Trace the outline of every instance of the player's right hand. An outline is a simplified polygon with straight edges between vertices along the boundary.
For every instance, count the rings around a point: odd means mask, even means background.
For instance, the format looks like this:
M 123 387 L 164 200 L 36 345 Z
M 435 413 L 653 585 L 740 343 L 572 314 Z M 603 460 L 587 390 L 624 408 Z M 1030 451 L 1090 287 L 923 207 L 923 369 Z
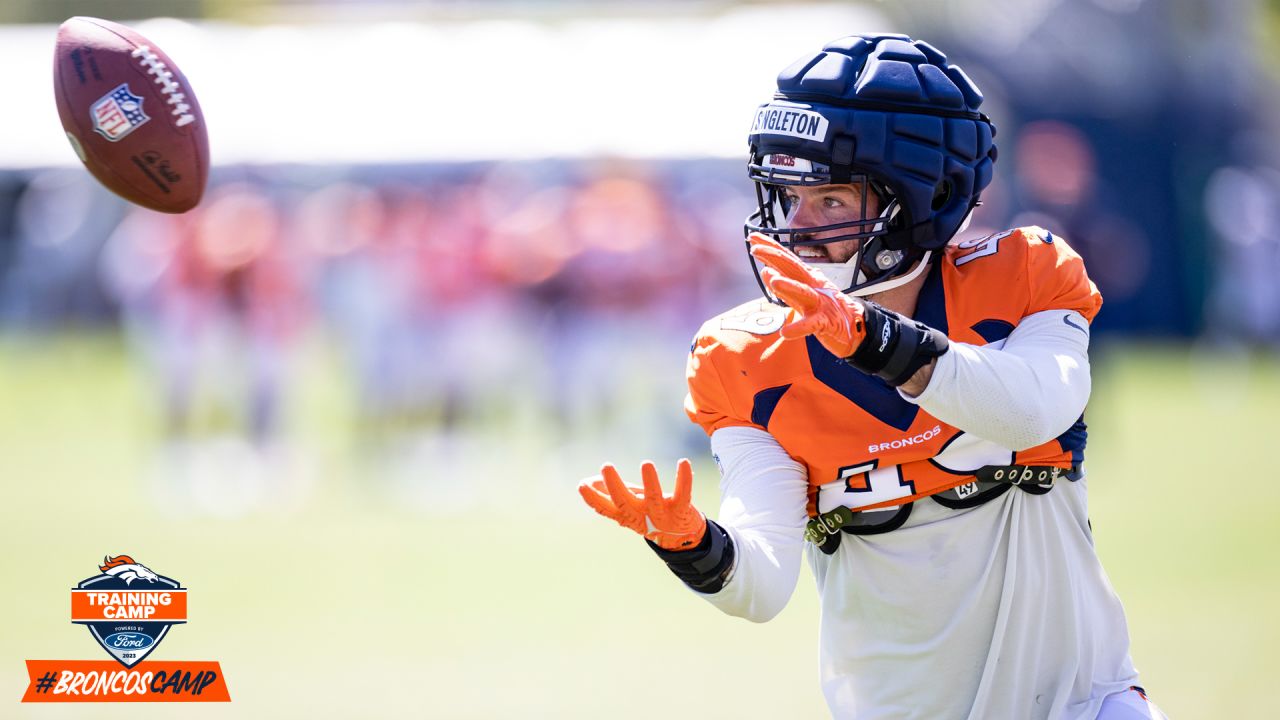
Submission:
M 615 467 L 610 464 L 602 465 L 600 476 L 582 482 L 578 489 L 585 502 L 598 513 L 641 535 L 665 550 L 687 550 L 697 546 L 707 531 L 706 517 L 693 506 L 691 501 L 692 469 L 689 460 L 681 459 L 678 464 L 674 493 L 670 498 L 663 495 L 656 468 L 652 462 L 644 462 L 641 467 L 643 489 L 625 485 Z
M 800 258 L 780 244 L 760 233 L 753 233 L 749 238 L 751 255 L 764 266 L 761 276 L 770 291 L 794 311 L 796 319 L 781 328 L 781 335 L 789 339 L 813 334 L 827 350 L 839 358 L 849 358 L 859 348 L 866 336 L 866 305 L 859 299 L 846 295 L 822 275 L 805 265 Z

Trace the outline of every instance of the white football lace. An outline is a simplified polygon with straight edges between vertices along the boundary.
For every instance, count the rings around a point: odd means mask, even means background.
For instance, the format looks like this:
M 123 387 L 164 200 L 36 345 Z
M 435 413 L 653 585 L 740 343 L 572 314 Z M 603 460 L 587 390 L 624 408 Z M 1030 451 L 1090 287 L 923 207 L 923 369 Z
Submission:
M 161 92 L 168 97 L 167 103 L 173 107 L 171 115 L 178 116 L 176 127 L 182 127 L 195 121 L 195 117 L 188 112 L 191 108 L 189 104 L 185 103 L 185 94 L 181 92 L 181 87 L 173 78 L 173 73 L 168 70 L 164 62 L 151 50 L 149 46 L 143 45 L 134 50 L 131 54 L 134 58 L 139 58 L 142 65 L 147 68 L 147 73 L 155 76 L 155 83 L 162 86 Z

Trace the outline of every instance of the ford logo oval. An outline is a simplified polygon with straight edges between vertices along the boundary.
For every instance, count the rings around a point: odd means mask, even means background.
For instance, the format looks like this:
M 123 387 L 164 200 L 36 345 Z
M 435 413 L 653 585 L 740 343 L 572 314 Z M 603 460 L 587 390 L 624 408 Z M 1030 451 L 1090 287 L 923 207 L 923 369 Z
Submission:
M 109 648 L 113 648 L 133 650 L 142 650 L 148 648 L 154 644 L 154 640 L 149 636 L 145 634 L 136 632 L 121 632 L 108 635 L 104 640 L 104 644 Z

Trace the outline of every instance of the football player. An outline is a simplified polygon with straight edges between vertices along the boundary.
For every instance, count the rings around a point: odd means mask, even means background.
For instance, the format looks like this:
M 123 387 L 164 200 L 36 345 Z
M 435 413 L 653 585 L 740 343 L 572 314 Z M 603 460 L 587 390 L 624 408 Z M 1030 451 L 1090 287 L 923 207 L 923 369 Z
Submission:
M 758 109 L 751 131 L 749 172 L 757 190 L 758 210 L 747 220 L 748 248 L 764 296 L 712 319 L 700 329 L 689 356 L 687 412 L 706 432 L 723 477 L 720 519 L 710 521 L 690 503 L 691 464 L 679 462 L 672 495 L 664 496 L 654 464 L 641 467 L 642 488 L 629 487 L 610 464 L 579 490 L 590 507 L 642 535 L 683 583 L 724 612 L 763 623 L 782 610 L 797 581 L 803 545 L 821 595 L 821 686 L 837 718 L 1119 719 L 1164 717 L 1138 687 L 1123 610 L 1096 556 L 1087 516 L 1083 412 L 1090 392 L 1089 325 L 1103 303 L 1081 260 L 1060 236 L 1029 226 L 960 242 L 957 238 L 993 175 L 995 128 L 979 109 L 983 96 L 966 74 L 932 46 L 897 34 L 840 38 L 781 72 L 774 98 Z

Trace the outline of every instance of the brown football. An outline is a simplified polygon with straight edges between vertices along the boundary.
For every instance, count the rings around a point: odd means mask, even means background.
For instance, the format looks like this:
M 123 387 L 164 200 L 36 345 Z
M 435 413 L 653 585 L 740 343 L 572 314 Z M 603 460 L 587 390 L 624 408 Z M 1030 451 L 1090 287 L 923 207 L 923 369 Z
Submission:
M 89 171 L 107 188 L 133 203 L 161 212 L 182 213 L 196 206 L 204 193 L 209 169 L 209 152 L 206 125 L 192 87 L 169 56 L 138 33 L 122 25 L 97 18 L 73 17 L 62 24 L 57 35 L 54 64 L 55 94 L 60 118 L 73 149 Z

